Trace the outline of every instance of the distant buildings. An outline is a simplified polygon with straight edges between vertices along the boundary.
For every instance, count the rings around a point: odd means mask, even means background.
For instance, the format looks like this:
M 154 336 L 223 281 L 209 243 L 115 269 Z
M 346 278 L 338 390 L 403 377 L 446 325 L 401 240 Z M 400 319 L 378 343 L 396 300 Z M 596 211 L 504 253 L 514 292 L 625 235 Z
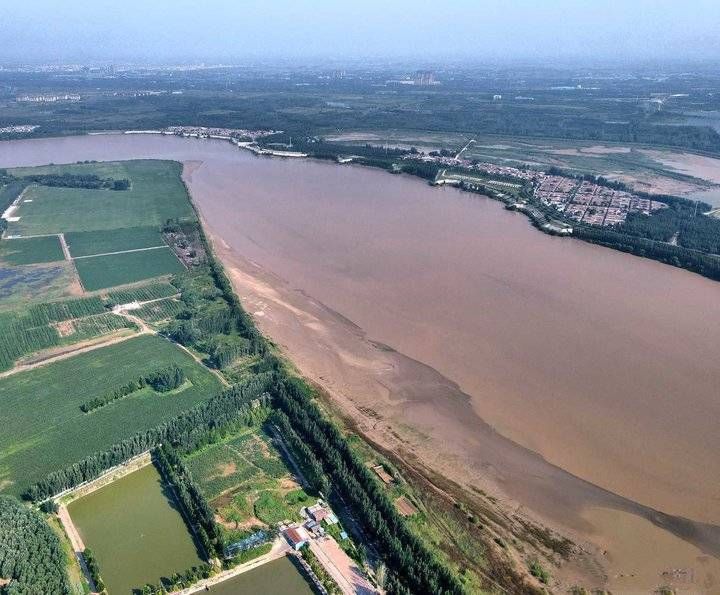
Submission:
M 5 134 L 24 134 L 32 132 L 40 127 L 37 125 L 14 125 L 0 128 L 0 135 Z
M 435 75 L 433 71 L 425 70 L 415 72 L 413 79 L 413 84 L 420 86 L 428 86 L 436 84 Z
M 41 94 L 39 95 L 24 95 L 16 97 L 16 102 L 45 103 L 52 103 L 62 101 L 76 102 L 81 100 L 80 94 Z

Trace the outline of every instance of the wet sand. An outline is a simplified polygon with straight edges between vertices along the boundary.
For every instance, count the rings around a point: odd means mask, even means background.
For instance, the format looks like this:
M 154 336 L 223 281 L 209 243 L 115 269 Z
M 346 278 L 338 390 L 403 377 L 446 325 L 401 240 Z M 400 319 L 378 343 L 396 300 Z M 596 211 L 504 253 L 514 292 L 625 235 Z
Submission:
M 693 589 L 717 579 L 720 550 L 720 474 L 717 390 L 720 373 L 713 359 L 720 332 L 720 286 L 693 274 L 579 242 L 548 237 L 531 228 L 524 217 L 504 211 L 497 203 L 448 189 L 433 189 L 418 181 L 354 167 L 253 158 L 225 144 L 162 138 L 89 137 L 14 143 L 12 152 L 0 143 L 0 165 L 159 156 L 199 162 L 188 181 L 192 194 L 217 242 L 240 295 L 263 329 L 281 345 L 301 371 L 317 381 L 381 443 L 416 454 L 424 463 L 458 481 L 496 491 L 544 519 L 607 548 L 606 565 L 614 577 L 613 560 L 649 576 L 643 589 L 666 583 L 662 571 L 692 563 Z M 650 547 L 655 530 L 670 544 L 657 554 Z M 620 532 L 630 514 L 645 530 Z M 698 562 L 696 551 L 716 558 Z M 699 549 L 690 552 L 679 536 Z

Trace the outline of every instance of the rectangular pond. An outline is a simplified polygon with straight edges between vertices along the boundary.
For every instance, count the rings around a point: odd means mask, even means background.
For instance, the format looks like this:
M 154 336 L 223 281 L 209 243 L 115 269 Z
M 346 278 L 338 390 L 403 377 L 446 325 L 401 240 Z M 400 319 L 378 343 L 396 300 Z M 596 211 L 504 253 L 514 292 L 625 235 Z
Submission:
M 109 595 L 126 595 L 148 583 L 157 583 L 160 578 L 201 564 L 203 561 L 174 500 L 164 485 L 156 468 L 151 464 L 73 502 L 68 507 L 70 515 L 86 547 L 93 551 L 98 561 L 102 578 L 106 584 Z
M 288 557 L 283 557 L 215 585 L 210 588 L 210 593 L 217 595 L 313 595 L 315 592 L 300 571 Z

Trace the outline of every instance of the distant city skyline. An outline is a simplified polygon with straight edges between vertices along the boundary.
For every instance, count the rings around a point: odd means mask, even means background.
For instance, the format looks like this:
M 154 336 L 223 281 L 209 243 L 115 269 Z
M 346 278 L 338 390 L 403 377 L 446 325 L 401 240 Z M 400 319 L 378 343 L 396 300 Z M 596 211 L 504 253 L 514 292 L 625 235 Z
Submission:
M 245 60 L 378 58 L 428 60 L 438 59 L 509 60 L 578 60 L 604 62 L 631 61 L 720 61 L 720 3 L 711 0 L 669 1 L 632 0 L 551 1 L 507 0 L 428 2 L 423 0 L 386 2 L 339 3 L 328 0 L 281 0 L 261 2 L 165 0 L 112 2 L 105 0 L 30 0 L 23 3 L 5 3 L 0 9 L 0 62 L 56 62 L 145 61 L 150 63 L 200 61 L 235 63 Z

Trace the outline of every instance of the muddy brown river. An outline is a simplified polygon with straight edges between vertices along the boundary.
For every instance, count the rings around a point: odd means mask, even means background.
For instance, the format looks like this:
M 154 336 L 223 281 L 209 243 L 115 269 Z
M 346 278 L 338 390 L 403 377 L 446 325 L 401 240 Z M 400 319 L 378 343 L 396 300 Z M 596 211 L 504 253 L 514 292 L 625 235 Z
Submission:
M 226 143 L 133 134 L 0 142 L 0 167 L 93 159 L 168 158 L 187 162 L 185 179 L 241 295 L 260 327 L 285 349 L 298 366 L 346 404 L 370 408 L 388 426 L 395 424 L 412 450 L 458 481 L 492 483 L 509 499 L 606 550 L 610 584 L 620 591 L 658 586 L 666 569 L 691 568 L 692 580 L 678 587 L 708 591 L 720 588 L 717 559 L 720 554 L 720 369 L 716 357 L 720 336 L 720 284 L 682 270 L 570 239 L 546 236 L 533 229 L 524 216 L 506 211 L 497 202 L 453 189 L 433 188 L 419 180 L 354 166 L 255 157 Z

